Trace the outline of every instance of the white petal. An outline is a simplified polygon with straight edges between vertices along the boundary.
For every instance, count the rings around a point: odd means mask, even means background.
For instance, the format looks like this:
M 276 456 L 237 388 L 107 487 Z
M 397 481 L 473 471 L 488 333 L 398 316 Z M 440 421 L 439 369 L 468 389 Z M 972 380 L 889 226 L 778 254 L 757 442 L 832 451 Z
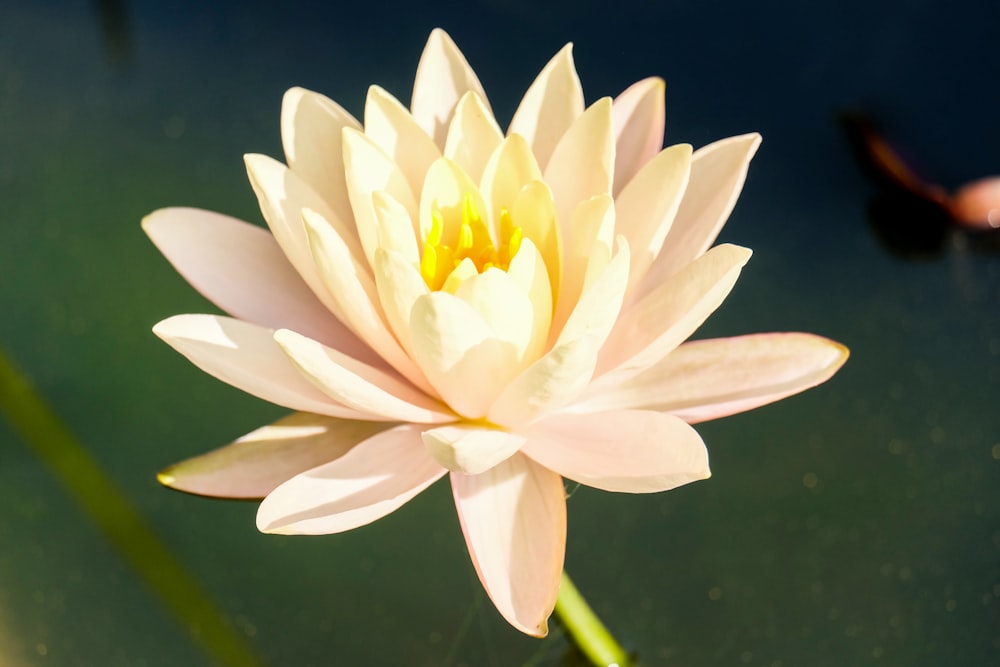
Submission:
M 425 174 L 431 163 L 441 156 L 441 152 L 430 136 L 421 127 L 405 107 L 386 91 L 378 86 L 370 86 L 365 106 L 364 123 L 364 133 L 391 158 L 406 177 L 412 192 L 419 192 L 422 186 Z
M 419 297 L 430 292 L 416 265 L 399 252 L 381 248 L 376 251 L 374 266 L 377 290 L 382 308 L 396 338 L 408 355 L 413 356 L 413 346 L 410 333 L 411 312 L 414 304 Z
M 535 637 L 547 635 L 547 620 L 555 606 L 565 555 L 566 521 L 565 491 L 560 476 L 519 455 L 515 455 L 480 475 L 451 474 L 453 492 L 464 536 L 479 578 L 496 608 L 512 626 Z
M 567 44 L 546 65 L 526 92 L 508 128 L 508 134 L 520 134 L 528 141 L 540 166 L 544 169 L 557 143 L 576 118 L 584 111 L 583 91 L 573 61 L 571 44 Z
M 629 258 L 627 244 L 622 237 L 618 252 L 592 287 L 580 300 L 551 350 L 535 362 L 509 383 L 490 408 L 488 417 L 491 422 L 510 428 L 517 428 L 532 422 L 569 403 L 584 390 L 593 375 L 599 351 L 612 327 L 621 305 L 627 280 Z
M 493 153 L 503 140 L 503 134 L 484 100 L 471 91 L 463 96 L 458 105 L 449 128 L 447 140 L 444 151 L 444 155 L 459 164 L 469 175 L 473 181 L 479 182 L 488 161 Z
M 251 184 L 257 196 L 262 213 L 276 240 L 289 260 L 309 286 L 323 301 L 323 291 L 313 264 L 301 218 L 302 209 L 308 208 L 317 212 L 333 226 L 344 241 L 353 256 L 359 259 L 363 256 L 360 243 L 349 219 L 341 219 L 321 196 L 296 173 L 281 163 L 267 156 L 248 154 L 244 158 Z
M 661 284 L 707 250 L 711 246 L 732 210 L 745 181 L 749 163 L 760 144 L 760 134 L 749 134 L 721 140 L 697 150 L 692 157 L 690 179 L 668 235 L 657 258 L 635 290 L 629 296 L 629 301 L 635 301 Z
M 421 127 L 433 138 L 439 147 L 444 147 L 448 129 L 455 106 L 466 92 L 473 91 L 488 105 L 486 96 L 476 75 L 462 54 L 446 32 L 440 29 L 433 29 L 419 62 L 414 83 L 411 105 L 412 114 Z
M 398 252 L 408 261 L 418 266 L 420 261 L 420 256 L 417 241 L 415 224 L 406 208 L 385 191 L 375 191 L 372 196 L 374 213 L 378 228 L 378 248 Z
M 156 246 L 191 285 L 220 308 L 237 318 L 270 328 L 289 328 L 322 341 L 353 356 L 372 357 L 371 351 L 324 307 L 290 264 L 271 234 L 261 228 L 221 214 L 189 208 L 169 208 L 156 211 L 143 218 L 142 227 Z
M 261 532 L 284 534 L 326 534 L 342 532 L 370 523 L 394 511 L 443 476 L 446 471 L 435 462 L 420 441 L 420 426 L 405 424 L 380 433 L 362 442 L 338 459 L 300 474 L 276 488 L 259 506 L 256 525 Z
M 553 194 L 544 181 L 539 180 L 527 183 L 523 186 L 509 205 L 512 224 L 522 229 L 523 236 L 533 242 L 544 261 L 553 295 L 558 295 L 561 290 L 563 246 L 561 224 L 557 217 Z
M 657 364 L 633 378 L 609 387 L 592 399 L 572 407 L 573 411 L 592 411 L 631 408 L 669 412 L 691 423 L 710 420 L 758 407 L 805 390 L 829 379 L 848 358 L 848 350 L 844 346 L 819 336 L 801 333 L 770 333 L 727 338 L 693 341 L 681 345 Z
M 567 245 L 563 258 L 563 279 L 560 285 L 552 328 L 553 334 L 558 334 L 575 308 L 580 297 L 604 270 L 611 258 L 615 223 L 614 199 L 607 195 L 598 195 L 579 204 L 570 215 L 569 224 L 573 231 L 573 238 Z
M 638 302 L 624 309 L 602 351 L 598 368 L 599 377 L 587 395 L 595 395 L 599 389 L 613 386 L 658 362 L 692 334 L 722 302 L 731 290 L 751 254 L 749 249 L 729 244 L 724 244 L 713 248 Z
M 332 306 L 345 323 L 386 362 L 421 389 L 429 390 L 429 386 L 418 368 L 400 346 L 387 327 L 385 316 L 381 309 L 374 281 L 360 263 L 350 256 L 343 241 L 330 225 L 313 211 L 305 210 L 303 220 L 308 234 L 311 252 Z M 370 366 L 379 366 L 383 364 L 368 362 Z
M 348 225 L 353 221 L 353 214 L 348 201 L 342 156 L 342 128 L 347 127 L 361 129 L 358 121 L 334 101 L 318 93 L 296 87 L 288 90 L 283 97 L 281 112 L 281 133 L 287 164 L 327 202 L 338 218 Z
M 358 410 L 377 415 L 388 421 L 402 421 L 420 423 L 442 423 L 452 421 L 456 418 L 444 406 L 398 378 L 359 362 L 289 330 L 280 330 L 275 333 L 275 340 L 303 375 L 322 391 L 338 402 Z
M 518 369 L 522 367 L 526 352 L 533 342 L 544 335 L 542 328 L 547 326 L 547 321 L 536 322 L 535 309 L 528 295 L 520 285 L 512 280 L 506 271 L 491 267 L 485 271 L 471 276 L 459 286 L 454 295 L 472 307 L 480 316 L 496 338 L 514 346 L 517 353 Z
M 614 192 L 615 197 L 622 189 L 649 160 L 662 149 L 664 135 L 665 113 L 664 93 L 665 87 L 663 80 L 657 77 L 650 77 L 633 84 L 615 99 L 612 111 L 616 135 L 615 179 Z
M 414 356 L 429 381 L 453 410 L 470 419 L 477 419 L 484 416 L 490 404 L 508 380 L 520 367 L 517 348 L 511 343 L 500 340 L 476 310 L 472 306 L 450 294 L 442 292 L 432 292 L 417 299 L 412 308 L 410 330 Z
M 373 192 L 384 191 L 406 208 L 412 218 L 417 212 L 416 200 L 405 175 L 392 158 L 368 137 L 360 132 L 345 129 L 343 136 L 343 154 L 348 192 L 356 223 L 356 232 L 363 250 L 358 256 L 366 258 L 371 266 L 375 250 L 378 246 L 378 226 L 372 200 Z
M 571 237 L 572 230 L 568 223 L 571 211 L 582 201 L 601 194 L 611 194 L 615 153 L 610 98 L 602 98 L 577 117 L 558 142 L 544 170 L 545 181 L 551 188 L 556 206 L 557 216 L 564 236 Z
M 665 149 L 645 165 L 615 200 L 616 220 L 616 232 L 624 235 L 628 240 L 632 255 L 629 289 L 633 288 L 644 276 L 662 248 L 688 185 L 692 153 L 690 145 L 680 144 Z
M 531 151 L 531 147 L 523 137 L 515 134 L 507 137 L 493 153 L 484 170 L 481 180 L 482 185 L 481 190 L 484 199 L 489 205 L 490 220 L 494 229 L 499 229 L 499 216 L 502 209 L 510 209 L 518 195 L 526 184 L 542 179 L 541 171 Z
M 524 436 L 499 429 L 461 424 L 453 424 L 438 427 L 422 433 L 423 442 L 439 464 L 452 471 L 467 474 L 479 474 L 507 459 L 519 450 L 525 440 Z
M 701 438 L 693 428 L 675 416 L 651 411 L 628 410 L 624 411 L 550 416 L 534 425 L 526 434 L 527 441 L 522 451 L 541 465 L 582 484 L 612 492 L 647 493 L 663 491 L 710 476 L 707 452 Z
M 300 473 L 340 457 L 358 443 L 392 426 L 384 422 L 359 421 L 333 418 L 298 411 L 270 425 L 259 428 L 226 446 L 171 466 L 158 474 L 158 481 L 171 488 L 190 493 L 223 498 L 261 499 L 282 483 Z
M 546 265 L 535 245 L 530 239 L 524 239 L 518 252 L 510 263 L 507 273 L 511 281 L 518 285 L 529 301 L 533 309 L 533 321 L 532 325 L 533 337 L 526 348 L 523 357 L 527 360 L 533 360 L 541 353 L 549 336 L 553 312 L 552 301 L 552 292 Z
M 230 318 L 211 315 L 178 315 L 157 323 L 153 329 L 154 333 L 204 371 L 222 381 L 259 398 L 291 409 L 350 419 L 381 420 L 378 416 L 349 408 L 329 398 L 307 381 L 288 360 L 274 341 L 272 330 Z

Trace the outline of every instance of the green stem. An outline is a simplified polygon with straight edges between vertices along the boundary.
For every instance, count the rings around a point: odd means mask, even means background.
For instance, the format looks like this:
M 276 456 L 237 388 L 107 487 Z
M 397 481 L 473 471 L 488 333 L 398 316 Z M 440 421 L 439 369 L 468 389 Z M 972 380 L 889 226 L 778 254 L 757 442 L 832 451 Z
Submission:
M 614 638 L 589 606 L 564 570 L 554 612 L 565 629 L 579 648 L 595 667 L 630 667 L 632 663 L 627 653 Z

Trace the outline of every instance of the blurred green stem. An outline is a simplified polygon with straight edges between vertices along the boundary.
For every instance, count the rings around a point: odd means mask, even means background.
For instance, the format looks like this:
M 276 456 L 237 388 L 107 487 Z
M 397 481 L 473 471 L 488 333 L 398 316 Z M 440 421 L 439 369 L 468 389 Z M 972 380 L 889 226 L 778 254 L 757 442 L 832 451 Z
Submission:
M 589 606 L 564 570 L 554 613 L 575 643 L 595 667 L 631 667 L 632 663 L 627 653 L 614 638 Z

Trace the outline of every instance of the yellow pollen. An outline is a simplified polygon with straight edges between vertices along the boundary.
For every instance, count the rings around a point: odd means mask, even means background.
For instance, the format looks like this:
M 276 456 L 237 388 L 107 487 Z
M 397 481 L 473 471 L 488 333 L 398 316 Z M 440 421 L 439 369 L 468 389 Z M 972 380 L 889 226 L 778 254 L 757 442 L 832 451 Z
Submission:
M 453 271 L 467 258 L 475 267 L 476 272 L 481 273 L 490 268 L 497 268 L 506 271 L 510 262 L 519 250 L 523 237 L 523 229 L 514 226 L 508 210 L 503 208 L 500 213 L 499 247 L 495 246 L 487 226 L 479 212 L 471 195 L 467 194 L 463 197 L 460 212 L 453 209 L 443 211 L 435 205 L 431 215 L 431 225 L 424 242 L 420 265 L 421 275 L 430 289 L 435 290 L 445 289 L 446 285 L 454 287 L 456 278 L 448 280 Z

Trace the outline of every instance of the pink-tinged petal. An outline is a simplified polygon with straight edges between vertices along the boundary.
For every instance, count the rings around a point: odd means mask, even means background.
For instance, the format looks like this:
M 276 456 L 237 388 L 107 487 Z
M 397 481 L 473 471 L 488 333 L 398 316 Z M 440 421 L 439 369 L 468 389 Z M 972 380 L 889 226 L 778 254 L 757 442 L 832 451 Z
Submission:
M 601 194 L 611 194 L 615 154 L 610 98 L 601 98 L 574 120 L 556 145 L 544 171 L 545 181 L 552 191 L 559 223 L 566 238 L 572 237 L 572 229 L 569 223 L 570 213 L 580 202 Z
M 720 140 L 698 150 L 692 156 L 690 178 L 682 200 L 661 251 L 641 282 L 629 295 L 629 301 L 635 301 L 661 284 L 711 247 L 734 207 L 744 183 L 750 162 L 760 144 L 760 134 L 753 133 Z
M 411 107 L 413 116 L 420 125 L 435 141 L 440 148 L 444 147 L 450 122 L 456 105 L 464 94 L 470 91 L 476 92 L 489 109 L 487 98 L 476 75 L 458 48 L 445 31 L 435 28 L 430 35 L 418 65 L 414 83 Z
M 650 493 L 668 490 L 710 476 L 707 451 L 701 438 L 691 426 L 673 415 L 641 410 L 625 410 L 599 413 L 552 415 L 536 424 L 526 433 L 527 441 L 522 452 L 543 466 L 579 483 L 607 491 L 633 493 Z
M 694 341 L 681 345 L 660 362 L 637 376 L 611 387 L 583 403 L 573 406 L 572 410 L 586 412 L 631 408 L 669 412 L 693 424 L 752 409 L 800 392 L 826 381 L 844 364 L 849 355 L 847 347 L 822 337 L 803 333 L 769 333 L 737 337 Z
M 410 333 L 414 357 L 427 378 L 445 402 L 456 412 L 470 419 L 482 418 L 494 399 L 507 382 L 521 367 L 516 345 L 500 340 L 478 312 L 466 302 L 450 294 L 442 292 L 432 292 L 417 299 L 411 310 Z
M 349 197 L 355 217 L 356 232 L 363 250 L 359 257 L 366 258 L 370 267 L 378 242 L 378 224 L 373 202 L 373 192 L 384 191 L 405 207 L 412 218 L 416 216 L 417 207 L 413 192 L 405 175 L 392 158 L 365 134 L 345 128 L 343 135 L 343 158 Z
M 379 433 L 358 444 L 340 458 L 297 475 L 279 486 L 266 497 L 257 511 L 257 526 L 260 532 L 282 534 L 325 534 L 338 533 L 365 525 L 391 513 L 442 477 L 446 471 L 435 462 L 420 440 L 420 425 L 404 424 Z
M 273 340 L 273 330 L 230 318 L 212 315 L 185 314 L 171 317 L 154 325 L 153 332 L 202 370 L 220 380 L 256 397 L 290 409 L 349 419 L 379 420 L 379 417 L 347 407 L 331 399 L 316 388 L 298 372 Z
M 342 156 L 342 130 L 345 126 L 360 130 L 359 122 L 338 104 L 319 93 L 296 87 L 288 90 L 283 97 L 281 112 L 281 135 L 287 164 L 327 202 L 337 216 L 349 226 L 354 221 L 347 195 Z
M 451 122 L 444 150 L 444 156 L 458 163 L 475 182 L 479 182 L 488 160 L 503 140 L 503 134 L 485 101 L 475 93 L 470 91 L 463 96 L 456 107 L 454 117 Z
M 621 236 L 618 252 L 602 274 L 580 300 L 552 348 L 506 385 L 490 408 L 487 417 L 493 423 L 513 429 L 522 427 L 569 403 L 585 389 L 593 375 L 599 352 L 611 329 L 621 306 L 627 281 L 629 256 L 627 244 Z
M 558 142 L 573 122 L 584 111 L 584 100 L 582 88 L 572 57 L 572 45 L 568 44 L 547 63 L 526 92 L 515 113 L 508 129 L 508 134 L 520 134 L 528 141 L 541 168 L 545 168 Z
M 271 234 L 261 228 L 221 214 L 190 208 L 169 208 L 156 211 L 143 219 L 142 227 L 153 242 L 183 277 L 202 294 L 220 308 L 237 318 L 270 328 L 289 328 L 333 346 L 352 356 L 371 355 L 366 346 L 324 307 L 290 264 Z
M 561 477 L 518 453 L 480 475 L 450 474 L 453 492 L 463 533 L 478 576 L 487 593 L 501 615 L 518 630 L 539 637 L 547 635 L 547 620 L 555 607 L 565 554 L 566 526 L 565 492 Z
M 526 440 L 522 435 L 494 428 L 461 424 L 452 424 L 431 429 L 422 433 L 422 439 L 431 454 L 439 464 L 453 472 L 476 475 L 490 469 L 516 453 Z
M 380 416 L 384 421 L 402 421 L 418 423 L 443 423 L 452 421 L 456 418 L 442 405 L 397 376 L 366 365 L 297 333 L 283 329 L 275 332 L 274 339 L 302 374 L 324 393 L 336 401 L 360 411 Z
M 404 106 L 384 89 L 373 85 L 369 89 L 365 106 L 364 121 L 364 133 L 389 156 L 390 156 L 405 176 L 412 192 L 419 192 L 426 172 L 432 162 L 441 156 L 441 151 L 430 136 L 422 128 Z
M 689 182 L 692 155 L 690 145 L 681 144 L 666 148 L 646 164 L 624 189 L 615 201 L 616 219 L 616 232 L 624 235 L 628 240 L 632 255 L 629 289 L 633 289 L 642 279 L 664 246 L 664 240 L 668 235 Z
M 361 359 L 371 366 L 382 367 L 387 363 L 419 388 L 429 391 L 430 387 L 417 366 L 401 348 L 387 326 L 385 316 L 381 309 L 374 281 L 362 265 L 351 256 L 341 238 L 331 226 L 315 212 L 306 209 L 303 213 L 304 225 L 307 231 L 311 252 L 321 280 L 327 291 L 328 300 L 338 315 L 361 339 L 377 353 L 375 360 Z
M 637 374 L 661 360 L 691 335 L 723 301 L 733 287 L 743 267 L 752 255 L 749 249 L 729 244 L 724 244 L 711 249 L 638 302 L 624 308 L 601 353 L 597 373 L 599 377 L 588 391 L 588 395 L 595 395 L 599 392 Z
M 171 488 L 193 494 L 236 499 L 261 499 L 282 483 L 301 473 L 342 456 L 358 443 L 392 426 L 383 422 L 360 421 L 332 418 L 310 413 L 298 412 L 256 430 L 221 448 L 173 465 L 158 474 L 159 482 Z
M 615 178 L 614 193 L 615 197 L 644 165 L 661 150 L 663 144 L 665 121 L 665 82 L 657 77 L 651 77 L 635 83 L 615 98 L 612 111 L 616 136 Z

